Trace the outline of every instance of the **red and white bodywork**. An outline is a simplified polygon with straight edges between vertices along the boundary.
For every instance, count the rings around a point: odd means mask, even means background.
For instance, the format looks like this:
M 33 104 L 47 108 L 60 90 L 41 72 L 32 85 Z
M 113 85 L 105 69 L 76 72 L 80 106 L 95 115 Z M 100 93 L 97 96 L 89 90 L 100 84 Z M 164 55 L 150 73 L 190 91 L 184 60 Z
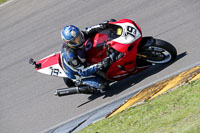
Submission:
M 112 64 L 110 68 L 107 72 L 106 74 L 109 79 L 116 80 L 120 80 L 125 78 L 137 72 L 140 68 L 137 69 L 136 60 L 137 52 L 137 48 L 142 38 L 142 33 L 140 28 L 134 21 L 127 19 L 123 19 L 115 22 L 111 22 L 109 23 L 118 26 L 121 30 L 121 32 L 119 36 L 109 41 L 107 41 L 108 40 L 108 36 L 107 34 L 99 33 L 93 38 L 90 39 L 86 41 L 85 45 L 87 52 L 87 59 L 90 64 L 94 64 L 99 62 L 103 60 L 107 55 L 106 54 L 106 47 L 102 49 L 97 49 L 98 45 L 104 43 L 106 40 L 106 45 L 110 47 L 123 54 L 123 57 L 117 61 Z M 125 69 L 125 71 L 118 67 L 121 66 Z
M 110 41 L 108 41 L 107 42 L 108 36 L 107 34 L 99 33 L 93 38 L 88 39 L 84 44 L 87 52 L 87 60 L 90 64 L 94 64 L 99 62 L 103 60 L 106 56 L 106 48 L 104 47 L 105 48 L 99 50 L 96 46 L 101 43 L 107 41 L 106 46 L 107 45 L 109 45 L 114 49 L 124 54 L 124 57 L 114 63 L 113 64 L 108 71 L 107 74 L 108 77 L 113 80 L 119 80 L 124 78 L 137 71 L 136 68 L 136 63 L 137 47 L 142 37 L 142 33 L 140 28 L 136 23 L 131 20 L 127 19 L 123 19 L 116 22 L 110 22 L 110 24 L 116 25 L 120 27 L 121 31 L 120 36 Z M 60 58 L 60 52 L 57 52 L 46 57 L 37 62 L 37 64 L 41 63 L 41 68 L 36 68 L 37 71 L 48 75 L 61 77 L 65 78 L 67 77 L 62 67 L 62 61 Z M 121 69 L 116 66 L 119 65 L 123 66 L 126 70 L 127 71 L 122 71 Z
M 108 35 L 107 34 L 99 33 L 93 38 L 88 39 L 84 44 L 87 52 L 87 60 L 90 64 L 94 64 L 99 62 L 103 60 L 106 56 L 106 48 L 104 48 L 100 50 L 96 48 L 97 45 L 105 41 L 107 41 L 107 46 L 108 45 L 112 44 L 110 47 L 122 53 L 124 53 L 124 57 L 118 61 L 114 63 L 108 71 L 107 74 L 110 79 L 117 80 L 121 79 L 121 77 L 125 77 L 129 75 L 134 71 L 136 67 L 136 63 L 137 47 L 142 37 L 142 34 L 140 29 L 138 25 L 133 22 L 132 20 L 127 19 L 123 19 L 116 22 L 110 22 L 110 24 L 116 25 L 120 27 L 122 31 L 121 30 L 120 36 L 110 41 L 106 40 L 108 39 Z M 63 77 L 67 77 L 62 67 L 61 59 L 60 58 L 60 52 L 57 52 L 46 57 L 37 62 L 37 64 L 41 63 L 41 68 L 35 68 L 38 72 L 53 76 Z M 123 65 L 127 71 L 123 71 L 116 66 L 119 65 Z M 134 47 L 130 50 L 127 48 Z
M 65 73 L 62 68 L 60 57 L 60 52 L 56 52 L 56 53 L 50 55 L 44 58 L 37 62 L 37 64 L 41 63 L 41 68 L 36 68 L 37 71 L 41 73 L 53 76 L 63 77 L 63 78 L 67 77 Z
M 177 54 L 175 48 L 170 44 L 164 41 L 154 39 L 151 37 L 146 37 L 146 41 L 140 41 L 143 39 L 141 30 L 139 26 L 133 21 L 128 19 L 122 19 L 115 22 L 109 22 L 114 28 L 115 30 L 108 29 L 108 34 L 103 32 L 97 34 L 93 37 L 88 39 L 84 44 L 86 52 L 87 58 L 87 63 L 91 65 L 99 62 L 103 60 L 107 55 L 107 51 L 109 47 L 120 53 L 118 56 L 122 56 L 112 64 L 106 73 L 106 77 L 111 80 L 114 81 L 120 80 L 128 77 L 129 76 L 139 72 L 149 67 L 147 66 L 138 67 L 136 60 L 138 53 L 138 48 L 139 44 L 143 46 L 143 42 L 148 43 L 147 46 L 148 47 L 155 52 L 150 53 L 148 49 L 147 50 L 150 57 L 152 53 L 156 53 L 160 54 L 157 58 L 155 54 L 150 58 L 147 59 L 148 62 L 153 63 L 166 63 L 173 59 L 175 59 Z M 62 78 L 67 78 L 62 66 L 62 60 L 60 57 L 60 52 L 57 52 L 42 59 L 34 64 L 40 64 L 40 67 L 35 67 L 38 72 L 53 76 L 64 77 Z M 147 58 L 148 55 L 142 55 L 141 57 Z M 154 56 L 155 56 L 155 61 L 153 60 Z

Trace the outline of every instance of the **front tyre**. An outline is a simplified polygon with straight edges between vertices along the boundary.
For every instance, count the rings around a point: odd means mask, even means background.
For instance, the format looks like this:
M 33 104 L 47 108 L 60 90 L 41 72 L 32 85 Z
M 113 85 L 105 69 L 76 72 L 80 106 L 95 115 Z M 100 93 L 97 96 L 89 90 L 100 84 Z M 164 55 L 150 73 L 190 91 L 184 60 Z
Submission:
M 155 39 L 155 43 L 154 43 L 149 46 L 145 48 L 145 52 L 143 54 L 147 56 L 146 61 L 154 64 L 162 64 L 167 63 L 176 59 L 177 55 L 177 52 L 175 47 L 171 44 L 163 40 L 157 39 Z

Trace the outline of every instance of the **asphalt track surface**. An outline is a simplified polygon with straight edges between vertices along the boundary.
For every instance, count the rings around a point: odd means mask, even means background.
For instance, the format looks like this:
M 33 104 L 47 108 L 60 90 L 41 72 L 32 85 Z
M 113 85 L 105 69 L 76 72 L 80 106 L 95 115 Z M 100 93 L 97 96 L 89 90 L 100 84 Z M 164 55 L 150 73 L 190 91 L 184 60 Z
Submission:
M 146 0 L 72 0 L 74 1 L 66 0 L 14 0 L 14 1 L 0 8 L 0 90 L 0 133 L 10 133 L 14 132 L 23 133 L 32 133 L 44 131 L 62 122 L 72 119 L 93 109 L 104 105 L 131 93 L 148 84 L 164 77 L 167 75 L 172 74 L 200 61 L 200 0 L 169 0 L 165 1 L 155 0 L 150 1 Z M 178 54 L 178 58 L 174 63 L 167 65 L 160 65 L 154 66 L 147 70 L 135 76 L 112 85 L 110 90 L 104 95 L 93 96 L 87 95 L 76 95 L 59 98 L 52 95 L 56 89 L 65 87 L 62 79 L 48 76 L 36 72 L 33 67 L 28 64 L 29 57 L 32 57 L 38 60 L 54 52 L 59 51 L 61 47 L 60 30 L 66 25 L 73 24 L 82 28 L 99 23 L 110 18 L 120 19 L 124 18 L 128 18 L 136 21 L 142 29 L 144 36 L 153 36 L 170 42 L 177 48 Z

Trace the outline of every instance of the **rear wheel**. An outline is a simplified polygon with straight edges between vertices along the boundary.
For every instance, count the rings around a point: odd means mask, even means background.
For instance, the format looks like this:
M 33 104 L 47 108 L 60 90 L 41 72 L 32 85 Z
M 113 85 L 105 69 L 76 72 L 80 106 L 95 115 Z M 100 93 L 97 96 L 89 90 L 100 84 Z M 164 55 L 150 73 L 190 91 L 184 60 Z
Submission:
M 63 79 L 65 83 L 68 88 L 73 87 L 75 87 L 75 84 L 71 79 L 67 78 L 63 78 Z
M 155 64 L 160 64 L 167 63 L 174 60 L 176 58 L 177 54 L 176 48 L 171 44 L 165 41 L 157 39 L 155 39 L 155 43 L 152 43 L 152 44 L 148 46 L 144 46 L 142 52 L 140 53 L 139 54 L 143 56 L 147 62 L 149 62 Z

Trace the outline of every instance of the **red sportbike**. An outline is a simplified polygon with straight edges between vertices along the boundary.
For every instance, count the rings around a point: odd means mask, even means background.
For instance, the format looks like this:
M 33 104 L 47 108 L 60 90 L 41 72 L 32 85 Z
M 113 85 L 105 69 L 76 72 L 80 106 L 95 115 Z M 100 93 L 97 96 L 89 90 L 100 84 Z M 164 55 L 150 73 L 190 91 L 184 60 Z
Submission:
M 84 44 L 87 55 L 87 63 L 90 65 L 95 64 L 101 61 L 108 56 L 112 57 L 114 61 L 107 71 L 100 74 L 103 77 L 111 82 L 114 81 L 118 81 L 127 78 L 131 75 L 135 74 L 144 70 L 153 64 L 160 64 L 167 63 L 175 59 L 177 55 L 176 48 L 171 44 L 165 41 L 153 38 L 154 37 L 143 37 L 142 32 L 139 26 L 133 20 L 127 19 L 123 19 L 113 22 L 109 22 L 110 28 L 100 33 L 96 34 L 93 38 L 89 38 Z M 68 78 L 63 70 L 62 62 L 62 58 L 60 58 L 60 51 L 49 56 L 42 59 L 36 63 L 31 57 L 30 61 L 30 65 L 31 64 L 35 65 L 36 71 L 53 76 L 62 77 L 69 88 L 74 85 L 73 81 Z M 58 96 L 62 96 L 66 93 L 70 93 L 68 89 L 58 89 L 57 94 Z

